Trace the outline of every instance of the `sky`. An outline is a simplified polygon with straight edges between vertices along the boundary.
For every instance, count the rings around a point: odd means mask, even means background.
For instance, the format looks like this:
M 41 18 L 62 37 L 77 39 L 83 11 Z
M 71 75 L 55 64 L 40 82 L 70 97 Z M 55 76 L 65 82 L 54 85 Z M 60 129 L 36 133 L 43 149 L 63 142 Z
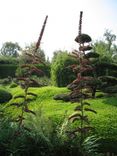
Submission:
M 117 36 L 117 0 L 0 0 L 0 47 L 5 42 L 9 41 L 14 42 L 18 42 L 21 47 L 24 47 L 32 42 L 36 42 L 39 36 L 40 32 L 45 16 L 48 15 L 48 19 L 44 33 L 41 43 L 41 47 L 44 51 L 46 55 L 51 59 L 54 51 L 59 50 L 66 50 L 71 51 L 77 47 L 77 43 L 75 43 L 74 39 L 78 33 L 78 29 L 79 17 L 80 11 L 83 11 L 83 17 L 82 32 L 87 34 L 91 36 L 93 41 L 102 39 L 104 33 L 106 29 L 112 30 L 112 32 Z

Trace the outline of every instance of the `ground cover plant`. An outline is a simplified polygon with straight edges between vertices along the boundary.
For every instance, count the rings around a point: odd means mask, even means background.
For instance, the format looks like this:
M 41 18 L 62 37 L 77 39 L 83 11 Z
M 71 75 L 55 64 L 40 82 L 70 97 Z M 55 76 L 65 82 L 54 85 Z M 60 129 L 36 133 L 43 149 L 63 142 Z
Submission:
M 34 117 L 31 115 L 26 114 L 25 117 L 26 118 L 25 123 L 27 127 L 31 130 L 29 134 L 35 136 L 36 134 L 40 135 L 40 134 L 52 144 L 54 144 L 58 140 L 59 147 L 60 149 L 65 145 L 67 149 L 66 140 L 66 138 L 61 131 L 63 132 L 65 131 L 67 127 L 66 123 L 68 116 L 74 112 L 74 107 L 78 105 L 75 103 L 71 104 L 70 102 L 57 101 L 53 99 L 53 96 L 62 93 L 67 93 L 70 91 L 69 90 L 65 88 L 51 87 L 44 87 L 40 88 L 30 88 L 30 91 L 34 91 L 37 96 L 36 100 L 30 102 L 29 108 L 35 112 L 36 112 L 37 116 Z M 91 121 L 91 125 L 95 127 L 95 130 L 93 134 L 97 135 L 97 136 L 101 137 L 102 145 L 102 147 L 100 143 L 100 150 L 104 152 L 108 152 L 107 151 L 116 153 L 117 133 L 116 129 L 117 129 L 116 121 L 117 119 L 117 105 L 116 103 L 117 97 L 111 97 L 105 96 L 105 97 L 93 99 L 89 99 L 86 101 L 91 104 L 92 108 L 96 110 L 97 111 L 97 115 L 95 117 L 92 113 L 88 112 L 90 123 Z M 14 122 L 12 122 L 12 119 L 19 114 L 20 114 L 20 110 L 19 113 L 17 109 L 8 105 L 14 101 L 15 102 L 19 99 L 12 99 L 10 102 L 0 106 L 1 111 L 1 115 L 3 118 L 3 115 L 6 120 L 9 118 L 11 124 L 7 123 L 8 124 L 6 128 L 3 126 L 1 127 L 1 131 L 7 131 L 3 129 L 7 129 L 8 132 L 6 138 L 9 138 L 9 128 L 11 127 L 12 131 L 12 135 L 15 130 L 16 126 Z M 22 89 L 19 87 L 15 87 L 17 88 L 9 88 L 9 90 L 13 95 L 17 95 L 22 93 Z M 1 137 L 1 142 L 5 142 L 4 137 Z M 69 146 L 67 150 L 69 151 L 71 147 L 70 143 L 67 145 Z M 25 143 L 25 142 L 22 137 L 22 143 L 24 147 Z M 7 143 L 8 149 L 10 145 L 8 141 Z M 31 149 L 27 143 L 27 147 Z M 40 145 L 37 145 L 37 149 L 38 149 Z M 25 151 L 26 149 L 22 148 L 24 149 L 19 149 Z M 55 138 L 53 139 L 52 135 L 53 136 L 54 134 Z M 76 147 L 74 142 L 73 141 L 74 147 Z M 18 148 L 18 145 L 16 145 L 16 148 Z M 52 150 L 51 145 L 50 149 Z M 60 134 L 62 135 L 57 135 Z M 56 149 L 57 151 L 57 146 Z

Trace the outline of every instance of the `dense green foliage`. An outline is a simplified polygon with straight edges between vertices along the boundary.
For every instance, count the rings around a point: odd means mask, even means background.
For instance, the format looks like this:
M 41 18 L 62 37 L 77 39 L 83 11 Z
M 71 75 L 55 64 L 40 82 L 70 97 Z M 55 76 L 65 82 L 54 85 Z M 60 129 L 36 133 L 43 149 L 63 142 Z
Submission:
M 75 75 L 72 70 L 70 66 L 74 64 L 76 62 L 73 58 L 72 59 L 66 51 L 59 51 L 55 54 L 57 55 L 53 58 L 51 68 L 51 75 L 52 83 L 53 85 L 61 87 L 66 86 L 71 82 L 72 82 L 75 76 Z
M 66 93 L 69 91 L 65 88 L 49 87 L 44 87 L 39 89 L 37 88 L 31 88 L 30 91 L 31 91 L 38 95 L 37 99 L 33 101 L 31 101 L 29 105 L 30 109 L 31 109 L 36 112 L 37 116 L 34 118 L 30 117 L 32 118 L 26 121 L 30 123 L 29 125 L 33 125 L 38 126 L 42 126 L 39 124 L 43 124 L 42 128 L 43 126 L 48 123 L 44 121 L 46 117 L 47 118 L 51 119 L 53 121 L 49 121 L 49 125 L 51 123 L 50 122 L 56 125 L 60 125 L 60 126 L 64 125 L 65 130 L 66 128 L 66 123 L 68 116 L 74 111 L 74 107 L 78 104 L 74 103 L 72 106 L 70 102 L 57 101 L 53 100 L 53 96 L 62 93 Z M 108 147 L 111 151 L 116 152 L 116 146 L 115 146 L 117 142 L 117 130 L 116 132 L 117 127 L 116 123 L 117 117 L 117 113 L 116 115 L 117 110 L 117 106 L 116 102 L 117 98 L 115 97 L 110 97 L 106 96 L 108 97 L 97 98 L 92 100 L 87 100 L 91 105 L 93 109 L 97 110 L 97 115 L 95 116 L 91 114 L 93 113 L 88 113 L 91 124 L 95 127 L 95 133 L 96 135 L 101 137 L 104 141 L 103 146 L 106 147 L 102 150 L 108 151 Z M 12 102 L 17 102 L 22 99 L 15 99 L 11 101 L 9 101 L 11 102 L 5 106 L 8 106 L 4 109 L 4 113 L 7 114 L 11 115 L 15 117 L 16 115 L 20 114 L 20 109 L 19 111 L 12 106 L 8 107 Z M 18 87 L 11 89 L 11 93 L 15 96 L 18 95 L 22 95 L 22 90 Z M 37 126 L 37 131 L 40 129 Z M 96 94 L 100 96 L 100 93 Z M 3 109 L 1 105 L 1 110 Z M 41 114 L 43 116 L 40 118 Z M 44 120 L 42 121 L 39 120 Z M 69 124 L 68 127 L 70 126 Z M 48 134 L 50 133 L 49 131 Z
M 31 132 L 22 130 L 22 134 L 16 134 L 16 127 L 14 123 L 12 123 L 8 120 L 1 120 L 0 123 L 0 132 L 1 130 L 0 137 L 0 155 L 5 156 L 13 155 L 20 156 L 61 156 L 69 156 L 80 155 L 78 146 L 75 146 L 74 142 L 70 142 L 70 140 L 64 140 L 64 137 L 60 137 L 62 136 L 59 134 L 60 123 L 58 126 L 55 124 L 53 124 L 52 120 L 39 115 L 38 118 L 38 120 L 32 120 L 34 119 L 30 117 L 30 121 L 29 122 L 31 128 Z
M 15 73 L 18 66 L 19 65 L 11 64 L 0 64 L 0 78 L 7 78 L 8 76 L 15 77 Z
M 19 65 L 13 64 L 0 64 L 0 78 L 7 78 L 9 76 L 14 77 L 22 74 L 22 71 L 20 67 L 17 66 Z M 44 74 L 42 75 L 44 76 L 50 77 L 50 65 L 37 65 L 37 68 L 41 69 L 41 71 L 42 69 Z
M 19 56 L 19 52 L 21 49 L 21 48 L 18 43 L 6 42 L 2 45 L 2 48 L 0 50 L 1 55 L 5 56 L 18 57 Z
M 6 56 L 0 56 L 0 65 L 3 64 L 18 64 L 19 62 L 19 58 L 17 58 Z
M 5 90 L 0 88 L 0 104 L 2 103 L 9 102 L 7 101 L 11 100 L 12 96 L 12 94 Z
M 116 41 L 116 35 L 114 34 L 112 34 L 112 32 L 108 30 L 106 30 L 103 36 L 103 40 L 99 40 L 94 43 L 94 51 L 100 54 L 102 60 L 104 60 L 109 63 L 112 62 L 117 62 L 117 58 L 116 60 L 117 54 L 117 46 L 114 42 Z

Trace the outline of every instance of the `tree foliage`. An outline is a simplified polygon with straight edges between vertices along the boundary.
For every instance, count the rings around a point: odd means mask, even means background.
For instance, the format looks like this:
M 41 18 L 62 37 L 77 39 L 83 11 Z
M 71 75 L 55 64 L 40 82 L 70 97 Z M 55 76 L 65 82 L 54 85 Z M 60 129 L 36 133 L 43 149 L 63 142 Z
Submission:
M 105 60 L 107 62 L 116 62 L 116 59 L 115 59 L 117 56 L 117 46 L 114 42 L 116 41 L 116 35 L 114 34 L 112 34 L 112 32 L 108 30 L 106 30 L 103 36 L 103 40 L 98 40 L 95 42 L 93 47 L 94 51 L 100 54 L 100 59 Z
M 0 49 L 1 55 L 5 56 L 18 57 L 19 56 L 19 52 L 21 49 L 21 48 L 17 42 L 16 43 L 10 42 L 5 42 L 2 46 L 1 51 Z

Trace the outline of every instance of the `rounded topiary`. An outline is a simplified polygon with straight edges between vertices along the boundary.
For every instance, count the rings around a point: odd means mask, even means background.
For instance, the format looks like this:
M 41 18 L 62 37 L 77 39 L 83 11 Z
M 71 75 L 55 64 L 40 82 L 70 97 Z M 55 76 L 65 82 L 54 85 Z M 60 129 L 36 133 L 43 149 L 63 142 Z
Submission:
M 7 91 L 3 89 L 0 89 L 0 103 L 4 103 L 10 101 L 8 100 L 12 99 L 12 94 Z
M 85 54 L 84 58 L 99 58 L 99 54 L 95 52 L 90 52 L 86 54 Z
M 75 39 L 76 42 L 79 43 L 88 43 L 92 41 L 91 37 L 89 35 L 85 34 L 80 34 L 82 35 L 78 35 Z

